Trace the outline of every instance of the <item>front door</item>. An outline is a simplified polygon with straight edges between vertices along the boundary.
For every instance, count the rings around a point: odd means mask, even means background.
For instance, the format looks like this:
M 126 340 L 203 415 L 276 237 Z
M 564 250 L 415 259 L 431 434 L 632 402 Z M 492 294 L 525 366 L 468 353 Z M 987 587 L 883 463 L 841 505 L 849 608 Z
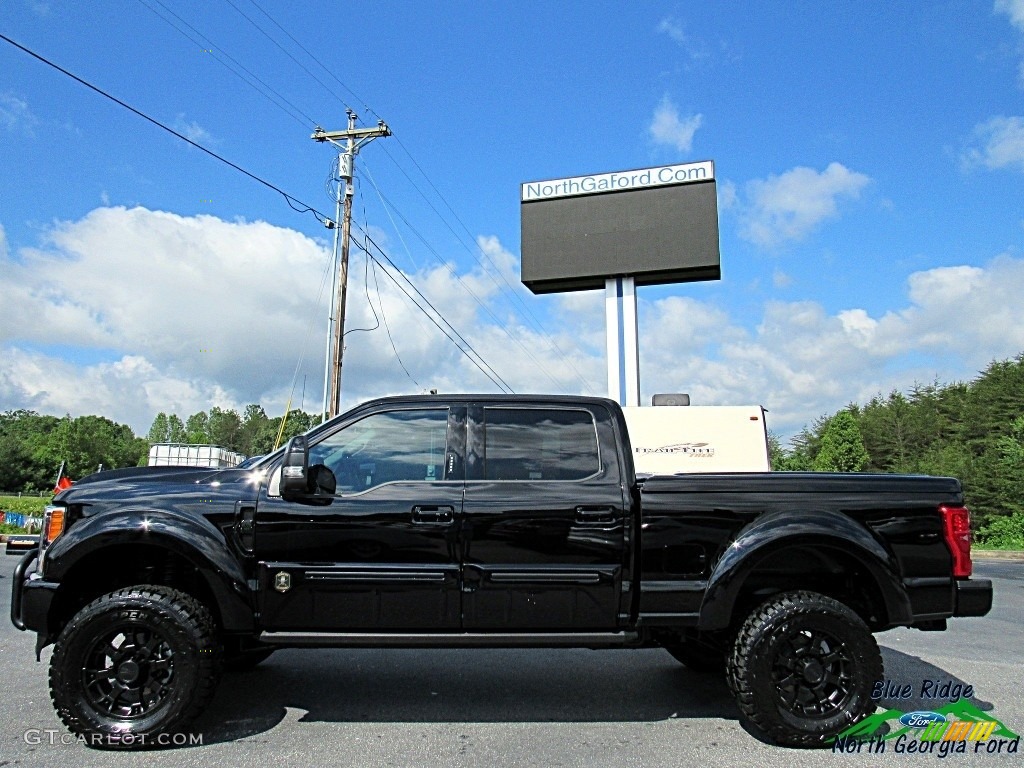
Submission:
M 321 464 L 334 473 L 338 491 L 332 498 L 291 501 L 277 495 L 271 481 L 258 502 L 253 551 L 259 566 L 261 628 L 272 631 L 341 631 L 457 629 L 460 625 L 460 557 L 458 539 L 464 489 L 461 446 L 465 433 L 465 408 L 421 407 L 381 410 L 340 425 L 337 430 L 310 438 L 310 468 Z
M 466 461 L 467 477 L 464 513 L 463 627 L 469 630 L 543 631 L 565 629 L 607 631 L 617 627 L 625 553 L 626 510 L 611 417 L 603 407 L 584 408 L 494 404 L 471 407 Z

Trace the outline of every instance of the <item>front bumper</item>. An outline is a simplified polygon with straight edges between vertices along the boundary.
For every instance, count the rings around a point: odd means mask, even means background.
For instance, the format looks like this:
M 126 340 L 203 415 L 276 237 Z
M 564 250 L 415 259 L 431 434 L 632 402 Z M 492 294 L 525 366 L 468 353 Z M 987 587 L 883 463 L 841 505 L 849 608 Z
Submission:
M 991 580 L 983 579 L 959 579 L 954 581 L 955 589 L 955 595 L 954 616 L 961 617 L 984 616 L 991 610 L 993 599 L 993 589 Z
M 26 553 L 15 569 L 12 580 L 11 613 L 11 622 L 20 630 L 34 631 L 45 637 L 49 636 L 49 621 L 50 607 L 56 593 L 57 584 L 43 580 L 38 572 L 38 549 L 34 549 Z

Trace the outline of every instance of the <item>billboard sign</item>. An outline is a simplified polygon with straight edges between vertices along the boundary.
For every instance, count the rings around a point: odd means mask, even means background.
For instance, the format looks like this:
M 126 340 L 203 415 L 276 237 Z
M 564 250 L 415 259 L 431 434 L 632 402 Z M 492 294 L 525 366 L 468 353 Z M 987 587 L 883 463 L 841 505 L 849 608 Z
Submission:
M 665 166 L 621 172 L 615 172 L 545 181 L 527 182 L 521 185 L 521 202 L 622 191 L 677 184 L 714 181 L 714 165 L 712 161 Z
M 522 282 L 536 294 L 603 288 L 608 278 L 630 276 L 640 285 L 720 279 L 720 266 L 717 195 L 713 161 L 705 161 L 522 183 L 521 188 L 521 226 Z

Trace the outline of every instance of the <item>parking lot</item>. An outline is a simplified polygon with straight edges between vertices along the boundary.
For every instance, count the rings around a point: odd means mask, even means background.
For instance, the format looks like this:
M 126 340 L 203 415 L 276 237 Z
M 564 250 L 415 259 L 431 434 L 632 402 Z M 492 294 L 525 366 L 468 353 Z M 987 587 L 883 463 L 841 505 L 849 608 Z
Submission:
M 883 754 L 852 754 L 784 749 L 761 743 L 740 726 L 735 706 L 721 678 L 686 671 L 664 651 L 512 650 L 283 650 L 253 671 L 226 675 L 210 708 L 193 726 L 201 745 L 138 753 L 95 752 L 74 741 L 53 713 L 45 681 L 50 648 L 39 665 L 34 660 L 34 635 L 17 631 L 8 621 L 11 577 L 17 558 L 0 558 L 0 766 L 259 766 L 263 765 L 416 766 L 770 766 L 935 764 L 938 755 L 897 754 L 891 747 Z M 988 618 L 953 621 L 948 632 L 930 633 L 901 629 L 880 634 L 887 679 L 919 689 L 926 679 L 974 686 L 974 704 L 1017 732 L 1024 730 L 1024 562 L 977 560 L 974 575 L 995 581 L 995 606 Z M 1020 754 L 993 755 L 982 753 L 948 756 L 942 764 L 999 765 L 1022 759 Z M 905 711 L 934 707 L 916 696 L 909 700 L 880 702 Z

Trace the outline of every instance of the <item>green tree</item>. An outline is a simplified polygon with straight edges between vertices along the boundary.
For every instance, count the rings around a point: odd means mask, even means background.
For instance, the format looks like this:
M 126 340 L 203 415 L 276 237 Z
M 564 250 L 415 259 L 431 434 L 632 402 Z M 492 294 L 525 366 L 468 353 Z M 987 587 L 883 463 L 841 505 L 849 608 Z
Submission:
M 0 415 L 0 490 L 27 492 L 52 490 L 60 462 L 66 462 L 66 472 L 75 480 L 93 472 L 101 465 L 107 469 L 135 465 L 146 455 L 147 441 L 137 438 L 128 426 L 95 415 L 61 418 L 40 415 L 31 411 L 10 411 Z
M 205 412 L 201 411 L 190 415 L 185 423 L 184 432 L 184 442 L 192 444 L 211 444 L 209 432 L 209 415 Z
M 147 438 L 150 443 L 165 443 L 170 441 L 170 427 L 167 414 L 163 412 L 159 412 L 155 418 L 148 433 Z
M 241 451 L 241 444 L 242 422 L 237 412 L 233 409 L 227 410 L 215 406 L 210 409 L 207 425 L 207 432 L 210 443 L 234 451 Z
M 243 411 L 240 438 L 240 451 L 247 456 L 258 455 L 267 452 L 259 449 L 259 437 L 268 420 L 265 410 L 259 404 L 249 404 Z
M 184 424 L 177 414 L 171 414 L 168 418 L 168 431 L 167 442 L 176 443 L 182 443 L 186 442 L 186 429 Z
M 863 470 L 869 459 L 856 419 L 849 409 L 837 413 L 827 424 L 821 438 L 820 449 L 814 460 L 814 469 L 818 471 L 843 472 L 858 472 Z

